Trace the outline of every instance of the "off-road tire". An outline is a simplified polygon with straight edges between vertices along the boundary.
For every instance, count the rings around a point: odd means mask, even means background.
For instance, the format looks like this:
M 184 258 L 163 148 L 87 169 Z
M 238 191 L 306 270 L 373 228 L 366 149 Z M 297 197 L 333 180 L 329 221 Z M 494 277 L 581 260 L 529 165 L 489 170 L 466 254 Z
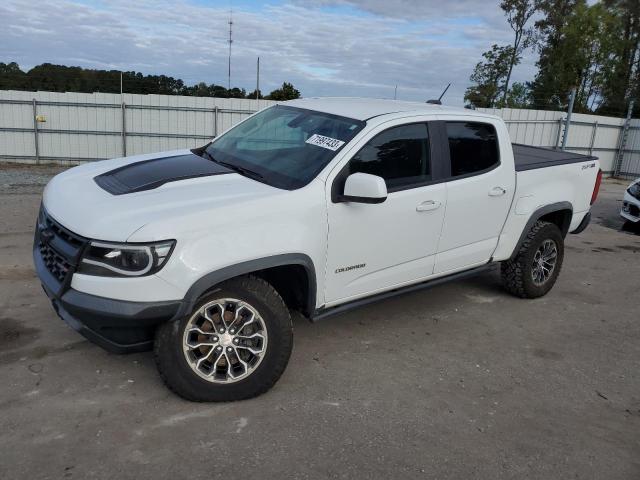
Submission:
M 292 350 L 293 336 L 291 317 L 288 308 L 276 290 L 266 280 L 253 276 L 244 276 L 224 282 L 201 298 L 190 313 L 183 318 L 163 324 L 156 331 L 154 346 L 154 358 L 161 378 L 170 390 L 185 399 L 198 402 L 226 402 L 251 398 L 267 392 L 277 381 L 285 370 Z M 249 376 L 236 382 L 227 384 L 213 383 L 202 378 L 189 366 L 183 350 L 183 340 L 184 330 L 192 314 L 207 303 L 220 298 L 234 298 L 247 303 L 257 310 L 264 321 L 268 334 L 268 344 L 262 361 Z
M 557 225 L 543 221 L 537 221 L 528 233 L 518 252 L 514 258 L 501 263 L 501 277 L 504 288 L 510 293 L 521 298 L 537 298 L 543 296 L 549 292 L 555 283 L 560 272 L 564 254 L 564 242 L 562 234 Z M 536 252 L 547 239 L 553 240 L 557 248 L 557 254 L 556 263 L 550 277 L 541 285 L 535 285 L 532 276 L 532 269 Z

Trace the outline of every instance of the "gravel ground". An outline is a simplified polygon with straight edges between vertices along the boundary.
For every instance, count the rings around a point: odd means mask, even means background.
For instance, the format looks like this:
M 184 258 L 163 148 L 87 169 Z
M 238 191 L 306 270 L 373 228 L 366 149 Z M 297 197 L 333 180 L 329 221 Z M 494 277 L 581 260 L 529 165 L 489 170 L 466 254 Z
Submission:
M 40 194 L 42 190 L 51 177 L 64 170 L 69 167 L 60 167 L 52 165 L 40 166 L 0 163 L 0 195 L 13 194 Z
M 32 231 L 42 185 L 53 170 L 0 166 L 0 394 L 0 479 L 117 478 L 319 478 L 556 479 L 640 479 L 640 330 L 637 293 L 640 282 L 640 236 L 625 230 L 617 215 L 626 182 L 605 182 L 599 202 L 594 207 L 594 224 L 579 236 L 568 236 L 564 266 L 556 287 L 544 298 L 528 301 L 513 298 L 502 291 L 496 273 L 392 299 L 314 324 L 296 318 L 294 349 L 289 367 L 273 390 L 257 399 L 229 404 L 193 404 L 175 397 L 160 383 L 150 353 L 123 356 L 111 355 L 81 338 L 56 317 L 32 270 L 30 255 Z

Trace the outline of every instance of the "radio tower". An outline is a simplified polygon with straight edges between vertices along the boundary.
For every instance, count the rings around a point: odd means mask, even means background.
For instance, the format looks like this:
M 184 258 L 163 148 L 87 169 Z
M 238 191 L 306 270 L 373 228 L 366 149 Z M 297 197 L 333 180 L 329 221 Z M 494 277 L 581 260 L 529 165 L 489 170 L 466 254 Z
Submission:
M 229 37 L 228 42 L 229 46 L 228 67 L 228 95 L 230 98 L 231 82 L 231 57 L 232 41 L 233 43 L 232 36 L 232 27 L 233 23 L 232 16 L 232 11 L 230 8 L 229 27 Z

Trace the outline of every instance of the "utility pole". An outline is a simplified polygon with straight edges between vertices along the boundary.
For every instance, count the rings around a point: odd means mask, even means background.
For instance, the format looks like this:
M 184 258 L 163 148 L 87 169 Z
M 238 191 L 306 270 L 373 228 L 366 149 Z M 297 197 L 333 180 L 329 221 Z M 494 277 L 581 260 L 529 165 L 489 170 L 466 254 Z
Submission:
M 259 100 L 259 96 L 260 96 L 259 92 L 259 88 L 260 68 L 260 57 L 258 57 L 257 60 L 257 68 L 256 87 L 256 100 Z
M 123 74 L 121 70 L 120 75 L 120 92 L 121 98 L 122 100 L 123 88 Z
M 232 18 L 232 11 L 230 8 L 229 27 L 229 37 L 228 42 L 229 46 L 228 65 L 228 95 L 230 98 L 231 82 L 231 63 L 232 41 L 233 43 L 232 36 L 232 27 L 233 23 Z
M 394 96 L 394 100 L 398 99 L 397 98 L 397 84 L 395 85 Z
M 574 106 L 574 103 L 576 95 L 576 89 L 575 87 L 571 90 L 568 109 L 565 125 L 564 134 L 563 136 L 561 150 L 564 151 L 566 147 L 570 126 L 571 119 Z

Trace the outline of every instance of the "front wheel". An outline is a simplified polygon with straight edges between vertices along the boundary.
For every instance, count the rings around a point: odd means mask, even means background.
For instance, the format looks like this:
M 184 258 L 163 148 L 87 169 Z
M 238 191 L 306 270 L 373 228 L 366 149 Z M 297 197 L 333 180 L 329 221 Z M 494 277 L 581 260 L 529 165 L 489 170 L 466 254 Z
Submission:
M 183 319 L 165 324 L 157 329 L 154 346 L 155 360 L 162 379 L 169 388 L 183 398 L 194 401 L 231 401 L 249 398 L 262 394 L 274 385 L 286 368 L 292 349 L 292 327 L 290 314 L 282 299 L 270 284 L 258 277 L 248 276 L 227 281 L 202 298 L 191 313 Z
M 504 288 L 514 295 L 523 298 L 535 298 L 543 296 L 550 291 L 557 279 L 562 265 L 564 252 L 564 241 L 560 229 L 554 224 L 543 221 L 537 221 L 528 233 L 515 258 L 502 262 L 501 267 L 501 277 Z

